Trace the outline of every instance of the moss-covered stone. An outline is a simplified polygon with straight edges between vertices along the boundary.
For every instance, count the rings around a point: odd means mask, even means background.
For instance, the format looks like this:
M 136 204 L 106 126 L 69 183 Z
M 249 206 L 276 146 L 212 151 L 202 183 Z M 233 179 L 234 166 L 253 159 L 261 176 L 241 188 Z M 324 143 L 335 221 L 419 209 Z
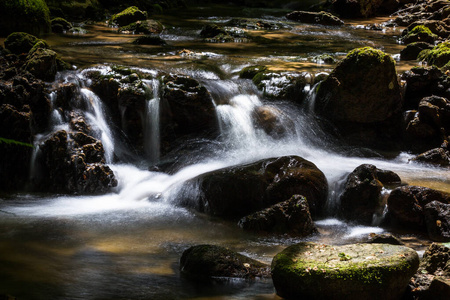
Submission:
M 13 32 L 23 31 L 35 35 L 41 35 L 50 31 L 50 15 L 48 7 L 44 0 L 2 0 L 0 3 L 0 34 L 5 36 Z
M 267 66 L 257 65 L 255 66 L 250 66 L 246 67 L 240 71 L 239 76 L 240 78 L 249 79 L 253 79 L 258 73 L 263 72 L 267 70 Z
M 434 65 L 440 68 L 441 67 L 445 66 L 450 60 L 450 42 L 447 41 L 437 45 L 433 49 L 429 50 L 424 50 L 419 54 L 418 59 L 421 60 L 425 61 L 430 65 Z
M 180 260 L 180 269 L 182 275 L 192 280 L 210 280 L 214 278 L 226 277 L 231 278 L 239 278 L 252 279 L 256 277 L 269 277 L 269 266 L 233 251 L 223 247 L 212 245 L 196 245 L 184 251 Z
M 72 24 L 63 18 L 59 17 L 52 19 L 51 22 L 52 31 L 55 33 L 61 33 L 68 30 L 72 28 Z
M 344 22 L 337 17 L 327 12 L 323 11 L 319 12 L 299 11 L 295 11 L 286 15 L 287 19 L 299 22 L 323 25 L 340 26 L 344 25 Z
M 162 32 L 163 26 L 160 22 L 152 20 L 144 20 L 142 21 L 138 21 L 125 26 L 119 27 L 118 31 L 122 33 L 145 34 L 153 34 Z
M 138 21 L 146 20 L 147 18 L 147 13 L 140 10 L 139 9 L 139 8 L 135 6 L 131 6 L 124 10 L 119 13 L 116 14 L 111 17 L 110 22 L 116 24 L 120 27 L 125 26 Z
M 49 48 L 48 44 L 44 41 L 40 39 L 33 35 L 23 32 L 14 32 L 7 37 L 4 43 L 6 49 L 15 54 L 27 53 L 31 50 L 37 45 L 42 48 Z
M 424 42 L 432 44 L 438 39 L 438 36 L 432 32 L 429 28 L 424 25 L 420 25 L 416 26 L 405 35 L 402 39 L 404 44 L 408 44 L 416 42 Z
M 411 276 L 416 272 L 419 264 L 419 259 L 415 250 L 406 247 L 383 244 L 354 244 L 342 246 L 335 246 L 325 245 L 308 242 L 303 242 L 287 248 L 275 256 L 272 262 L 272 278 L 278 295 L 288 299 L 370 299 L 400 299 L 404 293 Z

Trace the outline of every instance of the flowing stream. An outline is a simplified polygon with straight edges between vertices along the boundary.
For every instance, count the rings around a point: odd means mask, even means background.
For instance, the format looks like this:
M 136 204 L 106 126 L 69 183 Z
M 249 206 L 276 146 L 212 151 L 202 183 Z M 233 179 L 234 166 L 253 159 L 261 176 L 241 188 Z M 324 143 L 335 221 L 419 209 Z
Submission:
M 202 144 L 196 152 L 181 159 L 174 174 L 151 171 L 144 168 L 161 160 L 160 141 L 160 82 L 153 80 L 145 82 L 153 92 L 143 113 L 145 159 L 137 164 L 113 163 L 115 155 L 120 157 L 119 145 L 100 98 L 89 89 L 89 82 L 80 71 L 60 75 L 59 82 L 76 81 L 86 105 L 85 116 L 104 146 L 106 159 L 118 179 L 118 185 L 112 193 L 98 196 L 73 196 L 21 194 L 0 198 L 0 293 L 10 294 L 22 299 L 278 299 L 270 280 L 247 281 L 232 280 L 222 285 L 193 284 L 179 276 L 179 259 L 183 251 L 192 245 L 208 243 L 222 245 L 268 263 L 276 253 L 301 239 L 286 236 L 253 234 L 241 231 L 234 222 L 218 220 L 178 206 L 181 193 L 195 198 L 197 187 L 186 184 L 188 180 L 207 172 L 230 166 L 253 162 L 259 159 L 287 155 L 297 155 L 313 162 L 324 172 L 329 183 L 328 218 L 316 222 L 320 233 L 306 239 L 326 243 L 342 244 L 366 239 L 369 232 L 385 232 L 385 228 L 346 223 L 334 217 L 344 176 L 361 164 L 368 163 L 397 172 L 404 182 L 450 191 L 450 174 L 445 170 L 408 162 L 409 154 L 401 153 L 392 158 L 369 158 L 358 155 L 358 149 L 344 149 L 320 130 L 311 115 L 311 102 L 298 107 L 288 102 L 273 102 L 264 98 L 251 81 L 239 79 L 236 72 L 248 65 L 258 63 L 314 73 L 331 71 L 334 66 L 315 61 L 314 56 L 328 53 L 339 59 L 349 50 L 367 44 L 383 49 L 394 56 L 400 52 L 397 39 L 401 29 L 386 28 L 384 34 L 367 30 L 353 22 L 341 29 L 291 24 L 280 17 L 264 16 L 266 21 L 288 24 L 281 30 L 255 32 L 266 42 L 207 44 L 198 40 L 199 25 L 206 22 L 205 18 L 192 16 L 193 11 L 186 11 L 180 17 L 161 16 L 166 28 L 162 36 L 170 44 L 167 48 L 130 46 L 130 35 L 119 35 L 103 24 L 88 25 L 86 36 L 51 36 L 47 38 L 64 58 L 80 66 L 89 66 L 103 73 L 111 62 L 133 67 L 152 74 L 165 70 L 188 75 L 200 81 L 212 94 L 220 128 L 220 139 Z M 252 113 L 261 106 L 279 114 L 287 134 L 276 139 L 252 125 Z M 427 243 L 422 236 L 398 233 L 411 247 L 421 251 Z M 54 111 L 51 121 L 55 130 L 66 127 L 59 112 Z M 208 19 L 219 23 L 231 20 L 228 15 Z M 182 56 L 177 51 L 186 48 L 194 50 L 192 56 Z M 410 65 L 399 63 L 398 70 L 407 69 Z M 38 156 L 38 146 L 34 157 Z

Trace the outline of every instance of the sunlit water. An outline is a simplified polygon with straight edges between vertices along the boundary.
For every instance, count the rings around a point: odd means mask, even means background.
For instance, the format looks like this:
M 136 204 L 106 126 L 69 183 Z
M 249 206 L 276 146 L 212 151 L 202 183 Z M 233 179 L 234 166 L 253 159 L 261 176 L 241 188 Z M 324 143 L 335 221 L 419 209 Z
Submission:
M 401 28 L 386 28 L 384 32 L 368 31 L 354 21 L 340 29 L 296 24 L 283 20 L 279 11 L 275 17 L 263 16 L 266 22 L 284 22 L 285 29 L 252 31 L 247 34 L 257 38 L 244 43 L 207 44 L 198 38 L 201 26 L 209 22 L 225 23 L 232 18 L 228 15 L 211 18 L 193 17 L 193 11 L 187 11 L 180 17 L 161 16 L 166 28 L 162 35 L 170 45 L 165 47 L 135 46 L 129 43 L 136 37 L 118 34 L 103 24 L 87 25 L 88 34 L 73 36 L 51 36 L 47 38 L 65 59 L 79 66 L 115 63 L 136 67 L 151 74 L 166 71 L 190 75 L 204 84 L 214 97 L 221 134 L 219 140 L 204 145 L 197 154 L 180 161 L 176 172 L 171 175 L 128 164 L 110 164 L 120 184 L 111 194 L 90 197 L 22 194 L 0 199 L 0 293 L 11 294 L 23 299 L 277 299 L 270 279 L 251 282 L 232 280 L 224 284 L 195 284 L 179 277 L 179 259 L 183 251 L 193 245 L 207 243 L 222 245 L 269 264 L 277 252 L 303 239 L 287 236 L 254 234 L 241 231 L 234 222 L 218 220 L 178 206 L 179 193 L 187 193 L 194 199 L 198 190 L 185 182 L 199 175 L 225 167 L 253 162 L 260 159 L 288 155 L 297 155 L 313 162 L 324 172 L 331 187 L 327 206 L 329 218 L 315 222 L 320 232 L 307 239 L 324 243 L 343 244 L 367 239 L 368 234 L 386 232 L 385 228 L 345 223 L 333 214 L 339 205 L 337 201 L 344 177 L 360 164 L 368 163 L 397 172 L 404 182 L 450 191 L 450 174 L 445 170 L 408 162 L 410 155 L 405 152 L 392 159 L 355 157 L 340 149 L 316 125 L 308 110 L 285 102 L 271 102 L 263 98 L 250 81 L 238 80 L 236 74 L 242 67 L 252 64 L 266 64 L 276 68 L 311 72 L 313 77 L 316 72 L 329 71 L 334 67 L 316 61 L 314 57 L 321 54 L 330 54 L 338 59 L 355 47 L 370 45 L 384 50 L 393 56 L 397 55 L 401 48 L 397 41 Z M 91 91 L 82 71 L 62 76 L 59 80 L 77 83 L 88 107 L 84 115 L 104 144 L 107 162 L 119 154 L 117 142 L 106 118 L 101 99 Z M 148 162 L 153 163 L 160 159 L 158 117 L 159 102 L 157 81 L 148 81 L 153 93 L 146 111 L 145 148 Z M 275 139 L 253 125 L 250 114 L 261 105 L 280 112 L 287 123 L 293 124 L 285 137 Z M 404 241 L 418 250 L 422 250 L 427 241 L 416 235 L 399 233 Z M 51 120 L 55 130 L 67 128 L 56 110 Z M 194 51 L 188 56 L 177 53 L 184 48 Z M 408 64 L 399 62 L 398 70 L 410 68 Z M 107 73 L 107 66 L 92 68 Z

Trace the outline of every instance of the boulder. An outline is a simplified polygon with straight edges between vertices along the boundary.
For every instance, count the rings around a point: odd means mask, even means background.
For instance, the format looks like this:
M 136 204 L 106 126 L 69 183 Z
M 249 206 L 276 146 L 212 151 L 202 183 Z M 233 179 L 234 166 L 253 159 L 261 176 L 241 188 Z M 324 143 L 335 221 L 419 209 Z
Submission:
M 435 46 L 433 49 L 429 50 L 424 50 L 419 54 L 418 59 L 427 62 L 430 66 L 434 65 L 440 68 L 444 66 L 449 62 L 450 58 L 450 42 L 446 41 Z
M 24 68 L 36 77 L 36 78 L 48 81 L 53 81 L 58 70 L 57 55 L 53 50 L 42 48 L 38 48 L 34 51 L 31 51 L 27 58 L 27 62 Z
M 432 243 L 425 252 L 421 261 L 417 272 L 410 281 L 408 289 L 408 298 L 415 299 L 447 299 L 450 291 L 450 248 L 438 243 Z
M 17 1 L 5 0 L 0 2 L 0 34 L 5 36 L 11 33 L 20 31 L 29 33 L 35 35 L 41 35 L 50 32 L 50 13 L 45 0 L 37 0 Z
M 398 225 L 425 230 L 425 225 L 424 206 L 435 200 L 446 204 L 450 204 L 450 194 L 428 188 L 415 186 L 404 186 L 395 189 L 391 192 L 387 200 L 388 210 L 391 220 Z
M 287 100 L 300 103 L 304 100 L 304 89 L 307 84 L 309 84 L 309 74 L 306 72 L 293 72 L 273 71 L 261 69 L 261 71 L 256 73 L 252 80 L 258 89 L 262 90 L 265 97 L 276 100 Z M 243 74 L 251 74 L 249 69 Z M 258 69 L 257 65 L 254 70 Z
M 304 195 L 308 202 L 311 213 L 314 217 L 322 213 L 328 195 L 328 185 L 325 176 L 313 163 L 296 156 L 287 156 L 276 158 L 269 158 L 245 165 L 230 167 L 201 175 L 194 179 L 194 183 L 200 188 L 200 195 L 194 204 L 199 211 L 226 218 L 240 218 L 290 198 L 296 194 Z M 184 199 L 182 204 L 193 206 L 192 199 Z
M 344 25 L 344 22 L 337 17 L 327 12 L 322 11 L 318 12 L 300 11 L 295 11 L 287 14 L 286 17 L 287 19 L 292 20 L 297 22 L 315 24 L 323 25 L 340 26 Z
M 402 100 L 399 85 L 395 68 L 395 61 L 389 56 L 381 51 L 368 47 L 353 50 L 339 63 L 326 80 L 321 83 L 318 87 L 317 92 L 315 110 L 321 115 L 333 121 L 338 121 L 362 123 L 372 123 L 385 121 L 400 110 L 402 106 Z
M 410 70 L 403 73 L 401 79 L 406 82 L 405 93 L 405 108 L 417 110 L 420 101 L 425 97 L 433 95 L 441 95 L 436 92 L 438 92 L 437 85 L 442 79 L 441 79 L 444 75 L 442 71 L 435 67 L 415 67 Z
M 293 131 L 295 127 L 295 125 L 292 120 L 287 117 L 282 111 L 272 106 L 265 105 L 263 106 L 259 106 L 253 111 L 252 115 L 253 121 L 256 127 L 262 129 L 268 135 L 274 138 L 280 138 L 285 137 L 287 133 Z
M 436 34 L 432 33 L 430 29 L 424 25 L 418 25 L 414 27 L 414 28 L 407 32 L 407 34 L 402 37 L 402 40 L 404 44 L 409 44 L 417 42 L 424 42 L 430 44 L 434 44 L 438 37 Z
M 109 21 L 111 23 L 116 24 L 120 27 L 125 26 L 138 21 L 145 20 L 147 19 L 147 13 L 140 10 L 139 9 L 139 8 L 135 6 L 132 6 L 112 16 Z
M 400 59 L 403 60 L 416 60 L 419 54 L 422 50 L 431 49 L 435 46 L 426 42 L 419 41 L 421 42 L 413 42 L 408 44 L 405 48 L 400 51 Z
M 434 241 L 446 242 L 450 242 L 450 203 L 446 204 L 438 201 L 433 201 L 424 206 L 425 222 L 426 226 L 429 237 Z
M 443 167 L 447 167 L 450 166 L 450 152 L 447 145 L 447 147 L 441 147 L 432 149 L 418 155 L 412 159 L 411 160 L 439 166 Z
M 52 32 L 57 33 L 62 33 L 68 30 L 69 30 L 73 27 L 72 24 L 63 18 L 59 17 L 58 17 L 51 20 L 51 24 Z
M 288 299 L 390 299 L 394 300 L 401 299 L 411 277 L 417 270 L 419 263 L 419 258 L 415 250 L 402 246 L 383 244 L 352 244 L 341 246 L 334 246 L 305 242 L 290 246 L 276 255 L 272 262 L 272 278 L 277 294 L 282 297 Z
M 228 33 L 220 26 L 216 24 L 206 24 L 202 29 L 200 33 L 200 36 L 204 38 L 212 38 L 220 34 L 222 34 L 224 35 Z
M 136 21 L 136 22 L 123 26 L 119 27 L 118 31 L 122 33 L 140 34 L 144 34 L 148 35 L 153 34 L 157 34 L 161 33 L 163 29 L 163 25 L 159 22 L 154 20 L 149 19 L 149 20 Z
M 238 224 L 242 229 L 247 230 L 269 232 L 274 232 L 284 234 L 289 234 L 302 237 L 310 235 L 318 232 L 312 220 L 306 198 L 300 195 L 294 195 L 288 200 L 274 205 L 264 210 L 256 212 L 241 219 Z
M 180 269 L 181 275 L 191 280 L 209 281 L 214 279 L 219 280 L 225 278 L 235 278 L 250 279 L 270 277 L 270 270 L 269 266 L 260 262 L 223 247 L 212 245 L 198 245 L 189 248 L 183 252 L 180 261 Z
M 378 213 L 381 214 L 383 210 L 381 191 L 385 184 L 400 184 L 401 180 L 398 175 L 391 171 L 386 171 L 378 169 L 373 165 L 363 164 L 356 168 L 353 172 L 348 175 L 343 192 L 340 198 L 340 207 L 341 215 L 345 218 L 353 221 L 362 222 L 366 224 L 371 224 L 373 220 L 373 216 Z
M 4 43 L 5 44 L 5 48 L 15 54 L 29 53 L 28 52 L 39 42 L 44 40 L 39 39 L 33 35 L 27 33 L 21 32 L 14 32 L 14 33 L 9 34 Z M 48 49 L 48 44 L 47 47 Z
M 405 246 L 405 243 L 402 241 L 397 237 L 393 235 L 388 233 L 386 234 L 378 234 L 372 233 L 370 234 L 369 235 L 369 240 L 366 242 L 370 243 L 381 244 L 400 245 Z

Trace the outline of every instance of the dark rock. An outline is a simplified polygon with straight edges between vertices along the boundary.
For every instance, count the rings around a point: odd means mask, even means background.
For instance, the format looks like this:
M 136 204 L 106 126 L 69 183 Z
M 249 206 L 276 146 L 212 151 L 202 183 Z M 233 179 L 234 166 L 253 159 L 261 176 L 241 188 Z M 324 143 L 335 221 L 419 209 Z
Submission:
M 53 81 L 58 70 L 57 58 L 57 54 L 53 50 L 47 49 L 39 48 L 30 53 L 27 58 L 27 63 L 25 67 L 27 71 L 34 75 L 36 78 L 48 81 Z
M 184 251 L 180 260 L 180 270 L 182 275 L 191 280 L 209 281 L 214 279 L 218 280 L 221 278 L 241 278 L 245 279 L 264 278 L 270 276 L 270 270 L 269 266 L 233 251 L 223 247 L 212 245 L 196 245 Z
M 29 0 L 25 1 L 0 1 L 0 33 L 5 36 L 13 32 L 26 32 L 35 35 L 41 35 L 50 32 L 50 18 L 49 9 L 45 0 Z
M 139 8 L 135 6 L 131 6 L 117 14 L 113 15 L 110 20 L 110 22 L 116 24 L 120 27 L 125 26 L 138 21 L 145 20 L 147 19 L 147 13 L 140 10 L 139 9 Z
M 146 36 L 138 37 L 135 41 L 134 39 L 133 44 L 142 45 L 166 45 L 166 42 L 158 35 L 144 35 Z
M 440 79 L 443 75 L 442 71 L 435 67 L 428 68 L 420 67 L 416 67 L 402 74 L 402 80 L 406 81 L 405 100 L 405 109 L 417 109 L 420 101 L 424 97 L 431 96 L 432 94 L 436 95 L 435 91 L 436 83 L 440 81 Z
M 204 26 L 200 33 L 200 36 L 204 38 L 212 38 L 220 34 L 227 34 L 227 32 L 221 27 L 216 24 L 208 24 Z
M 247 230 L 270 232 L 287 233 L 297 236 L 306 236 L 318 232 L 313 222 L 310 214 L 307 200 L 302 195 L 294 195 L 288 200 L 274 205 L 268 208 L 245 217 L 239 221 L 239 225 L 242 229 Z
M 370 0 L 366 1 L 356 0 L 331 0 L 332 5 L 332 9 L 338 13 L 341 17 L 348 18 L 359 18 L 363 17 L 366 18 L 374 16 L 379 8 L 382 7 L 383 0 Z
M 303 101 L 304 97 L 304 93 L 303 91 L 305 87 L 309 82 L 309 75 L 306 71 L 301 73 L 295 72 L 285 72 L 265 70 L 262 67 L 260 72 L 256 73 L 252 80 L 258 89 L 262 90 L 264 96 L 271 99 L 284 100 L 288 100 L 299 103 Z M 248 76 L 252 73 L 250 68 L 240 76 Z M 254 70 L 258 69 L 257 65 Z
M 450 166 L 450 151 L 446 148 L 435 148 L 420 154 L 412 159 L 414 161 L 422 162 L 437 165 L 442 167 L 446 167 Z
M 431 44 L 424 42 L 412 42 L 414 43 L 409 43 L 405 48 L 400 51 L 400 59 L 403 60 L 416 60 L 419 54 L 422 50 L 428 49 L 432 49 L 434 46 Z
M 38 42 L 43 41 L 32 35 L 22 32 L 14 32 L 7 37 L 4 43 L 5 44 L 5 48 L 15 54 L 17 54 L 28 53 Z
M 416 26 L 412 29 L 404 36 L 402 38 L 404 44 L 408 44 L 418 42 L 424 42 L 430 44 L 434 44 L 438 37 L 436 34 L 432 33 L 430 29 L 424 25 L 420 25 Z
M 239 218 L 254 212 L 268 207 L 291 197 L 296 194 L 304 195 L 308 202 L 311 213 L 314 217 L 321 214 L 328 194 L 328 186 L 325 176 L 313 163 L 296 156 L 266 159 L 250 164 L 226 168 L 201 175 L 194 180 L 200 189 L 201 195 L 194 206 L 199 210 L 210 214 L 227 218 Z M 192 205 L 189 199 L 185 199 L 183 204 Z
M 419 265 L 419 258 L 415 250 L 402 246 L 383 244 L 353 244 L 342 246 L 331 246 L 307 242 L 304 242 L 290 246 L 276 255 L 272 262 L 272 278 L 277 294 L 286 299 L 388 299 L 396 300 L 401 299 L 411 277 L 416 271 Z
M 450 203 L 446 204 L 438 201 L 433 201 L 424 206 L 425 222 L 429 236 L 433 241 L 450 242 Z
M 119 27 L 118 31 L 122 33 L 143 34 L 149 35 L 152 34 L 158 34 L 162 32 L 163 28 L 162 24 L 160 22 L 153 20 L 142 20 L 144 21 L 139 21 L 129 24 L 125 26 Z
M 341 121 L 363 123 L 383 122 L 400 110 L 402 102 L 399 85 L 395 68 L 395 63 L 390 56 L 378 50 L 369 47 L 352 50 L 344 60 L 340 62 L 326 80 L 321 83 L 318 88 L 315 108 L 318 113 L 334 121 Z
M 423 187 L 411 186 L 405 186 L 394 189 L 390 194 L 387 201 L 388 208 L 392 221 L 398 225 L 402 225 L 424 230 L 425 224 L 424 209 L 425 205 L 435 200 L 446 204 L 450 204 L 450 194 Z
M 69 30 L 73 27 L 72 24 L 63 18 L 59 17 L 58 17 L 51 20 L 51 24 L 52 32 L 57 33 L 62 33 L 68 30 Z
M 218 131 L 218 126 L 214 104 L 211 95 L 205 87 L 201 85 L 198 81 L 188 76 L 178 75 L 170 75 L 163 78 L 163 85 L 161 99 L 167 104 L 162 108 L 161 118 L 162 136 L 174 135 L 173 137 L 194 134 L 200 134 L 211 133 L 216 134 Z
M 329 13 L 323 11 L 319 12 L 297 11 L 293 11 L 295 12 L 288 13 L 286 16 L 287 19 L 303 23 L 307 23 L 323 25 L 339 26 L 344 25 L 344 22 L 337 17 Z
M 450 286 L 450 248 L 437 243 L 432 243 L 425 252 L 419 266 L 417 273 L 412 278 L 409 284 L 409 288 L 408 297 L 414 299 L 447 299 Z
M 341 206 L 341 213 L 345 218 L 368 224 L 371 224 L 373 219 L 373 215 L 377 213 L 381 213 L 383 209 L 381 191 L 383 187 L 383 183 L 395 183 L 399 184 L 401 181 L 397 174 L 390 171 L 385 171 L 378 169 L 373 165 L 364 164 L 356 168 L 353 172 L 348 175 L 345 185 L 344 191 L 340 198 Z
M 405 246 L 405 245 L 400 239 L 395 236 L 391 234 L 379 234 L 371 233 L 369 236 L 368 244 L 369 243 L 381 244 L 400 245 Z
M 252 115 L 254 123 L 257 128 L 262 128 L 266 134 L 274 138 L 280 138 L 286 136 L 286 134 L 294 129 L 294 123 L 281 111 L 276 108 L 271 106 L 266 105 L 264 106 L 258 106 L 255 110 Z

